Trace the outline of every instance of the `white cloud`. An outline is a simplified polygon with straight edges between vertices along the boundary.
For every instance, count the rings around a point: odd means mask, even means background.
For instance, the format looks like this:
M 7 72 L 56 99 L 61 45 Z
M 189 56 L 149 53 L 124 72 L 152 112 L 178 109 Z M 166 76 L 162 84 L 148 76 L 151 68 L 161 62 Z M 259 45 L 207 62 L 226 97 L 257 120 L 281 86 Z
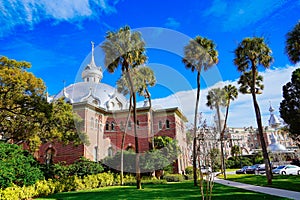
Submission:
M 275 109 L 275 114 L 279 117 L 279 105 L 282 99 L 282 86 L 288 82 L 291 78 L 291 74 L 295 69 L 300 67 L 299 63 L 298 65 L 294 66 L 288 66 L 284 68 L 269 69 L 260 73 L 264 78 L 263 82 L 265 87 L 262 94 L 257 96 L 258 101 L 261 111 L 263 124 L 264 126 L 268 125 L 269 113 L 270 101 Z M 252 99 L 251 95 L 244 95 L 239 93 L 238 99 L 232 102 L 230 108 L 228 122 L 228 126 L 233 127 L 238 127 L 251 126 L 256 127 L 256 120 L 253 105 Z M 165 98 L 155 99 L 152 100 L 153 107 L 158 108 L 179 107 L 184 113 L 188 119 L 189 123 L 193 123 L 194 114 L 194 110 L 196 95 L 196 89 L 191 90 L 178 92 Z M 206 105 L 206 96 L 208 92 L 211 88 L 218 87 L 222 87 L 225 85 L 229 84 L 229 83 L 238 87 L 237 80 L 235 81 L 229 81 L 219 82 L 212 86 L 201 90 L 201 94 L 199 112 L 203 113 L 204 118 L 206 118 L 209 124 L 213 124 L 213 116 L 215 112 L 209 109 Z
M 31 28 L 36 24 L 43 20 L 50 19 L 54 21 L 54 23 L 58 23 L 62 21 L 76 22 L 84 19 L 90 17 L 97 17 L 102 13 L 108 14 L 111 13 L 115 13 L 116 9 L 114 7 L 119 1 L 101 0 L 78 0 L 74 1 L 66 0 L 0 0 L 0 5 L 1 11 L 0 18 L 0 22 L 2 25 L 0 31 L 0 36 L 4 35 L 19 25 L 28 26 Z
M 167 17 L 167 21 L 164 25 L 169 28 L 176 29 L 180 27 L 180 23 L 173 18 L 169 17 L 168 19 Z
M 228 31 L 242 28 L 248 25 L 253 24 L 259 21 L 264 18 L 269 16 L 276 10 L 280 9 L 287 2 L 280 0 L 275 1 L 273 0 L 265 0 L 263 4 L 258 0 L 246 1 L 248 0 L 238 1 L 232 1 L 218 0 L 214 0 L 210 8 L 204 12 L 204 16 L 213 16 L 222 18 L 223 30 Z

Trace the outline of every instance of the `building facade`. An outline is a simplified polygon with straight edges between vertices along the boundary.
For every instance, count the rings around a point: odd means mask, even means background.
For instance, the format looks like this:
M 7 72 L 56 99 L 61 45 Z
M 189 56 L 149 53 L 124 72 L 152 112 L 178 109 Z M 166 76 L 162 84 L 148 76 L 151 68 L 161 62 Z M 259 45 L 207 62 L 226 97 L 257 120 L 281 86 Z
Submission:
M 89 144 L 73 145 L 65 145 L 58 143 L 46 143 L 41 146 L 38 153 L 38 158 L 40 162 L 49 162 L 50 158 L 54 163 L 61 162 L 72 163 L 77 160 L 82 156 L 89 159 L 97 162 L 108 156 L 112 156 L 121 150 L 122 137 L 124 133 L 128 116 L 128 109 L 129 105 L 127 99 L 114 88 L 107 84 L 101 82 L 103 75 L 101 67 L 97 67 L 94 60 L 94 46 L 92 46 L 91 62 L 82 71 L 82 81 L 65 87 L 60 93 L 50 99 L 51 101 L 63 97 L 65 100 L 73 105 L 73 109 L 84 121 L 84 125 L 83 130 L 87 135 L 89 139 Z M 149 107 L 147 101 L 144 106 L 137 108 L 137 131 L 139 147 L 139 152 L 143 153 L 149 150 L 153 136 L 167 136 L 177 140 L 181 151 L 182 152 L 174 164 L 174 171 L 181 174 L 187 166 L 188 161 L 185 126 L 187 119 L 179 108 L 154 109 Z M 135 149 L 135 143 L 133 123 L 133 118 L 131 114 L 127 125 L 124 150 Z

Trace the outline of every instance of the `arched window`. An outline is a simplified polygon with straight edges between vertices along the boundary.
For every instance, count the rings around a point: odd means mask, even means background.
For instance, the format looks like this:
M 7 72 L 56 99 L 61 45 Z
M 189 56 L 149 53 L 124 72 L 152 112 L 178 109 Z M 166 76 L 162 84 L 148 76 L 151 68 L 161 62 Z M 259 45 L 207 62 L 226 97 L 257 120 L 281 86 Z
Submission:
M 132 143 L 129 143 L 126 149 L 128 151 L 134 151 L 134 149 L 132 145 L 130 144 Z
M 113 122 L 111 122 L 111 130 L 115 130 L 115 123 Z
M 48 165 L 52 164 L 53 162 L 53 157 L 55 152 L 53 148 L 51 147 L 50 147 L 46 150 L 45 155 L 45 164 Z
M 129 121 L 128 124 L 128 130 L 131 130 L 132 128 L 131 121 Z
M 94 161 L 97 162 L 98 162 L 98 146 L 95 146 L 94 149 Z
M 105 129 L 106 130 L 108 131 L 109 129 L 109 122 L 106 122 Z
M 170 124 L 169 120 L 166 120 L 166 128 L 169 129 L 170 128 Z
M 94 119 L 95 118 L 91 117 L 91 121 L 90 128 L 94 128 Z
M 98 129 L 99 127 L 99 123 L 97 118 L 95 121 L 95 128 Z
M 113 156 L 113 151 L 112 147 L 109 147 L 108 150 L 108 156 L 111 157 Z
M 162 128 L 162 122 L 160 120 L 158 124 L 158 129 L 161 130 Z

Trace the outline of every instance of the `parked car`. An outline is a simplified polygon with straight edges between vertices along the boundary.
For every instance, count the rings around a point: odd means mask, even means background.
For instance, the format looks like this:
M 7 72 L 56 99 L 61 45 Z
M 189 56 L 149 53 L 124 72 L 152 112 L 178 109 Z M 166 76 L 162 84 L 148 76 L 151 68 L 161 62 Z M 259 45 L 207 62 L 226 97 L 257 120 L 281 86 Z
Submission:
M 286 174 L 291 175 L 300 175 L 300 167 L 299 167 L 295 165 L 281 165 L 271 171 L 275 174 L 279 174 L 286 175 Z
M 246 169 L 246 174 L 261 174 L 265 173 L 265 164 L 256 164 Z
M 240 168 L 242 169 L 236 170 L 236 174 L 246 174 L 246 170 L 252 166 L 243 166 L 245 167 Z
M 200 169 L 203 174 L 211 173 L 212 171 L 211 167 L 209 166 L 201 166 L 201 168 Z

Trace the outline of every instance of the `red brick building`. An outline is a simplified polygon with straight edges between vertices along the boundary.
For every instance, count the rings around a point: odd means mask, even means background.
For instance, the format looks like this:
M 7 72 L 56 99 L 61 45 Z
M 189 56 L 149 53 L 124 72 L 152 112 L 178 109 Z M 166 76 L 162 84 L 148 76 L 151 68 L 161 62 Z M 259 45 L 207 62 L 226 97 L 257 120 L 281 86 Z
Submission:
M 69 164 L 73 162 L 82 156 L 95 161 L 99 161 L 107 156 L 113 155 L 121 149 L 122 135 L 123 135 L 128 114 L 128 100 L 114 88 L 106 84 L 100 82 L 103 76 L 101 67 L 97 67 L 94 60 L 94 48 L 92 48 L 91 62 L 86 66 L 82 72 L 82 77 L 83 81 L 65 87 L 60 93 L 55 96 L 52 100 L 62 97 L 73 105 L 73 109 L 84 121 L 84 130 L 88 137 L 90 144 L 84 144 L 76 146 L 71 144 L 67 145 L 47 143 L 41 146 L 38 153 L 38 157 L 41 162 L 48 162 L 51 158 L 54 163 L 63 161 Z M 157 109 L 150 108 L 146 101 L 144 106 L 137 108 L 137 130 L 139 146 L 139 152 L 144 152 L 149 150 L 151 138 L 154 136 L 168 136 L 177 140 L 182 153 L 178 158 L 176 162 L 175 171 L 180 173 L 186 168 L 188 161 L 188 156 L 185 129 L 185 124 L 187 120 L 183 113 L 177 107 L 173 108 Z M 135 148 L 133 125 L 132 116 L 128 124 L 127 132 L 124 149 Z M 151 126 L 153 126 L 153 136 L 151 133 Z

